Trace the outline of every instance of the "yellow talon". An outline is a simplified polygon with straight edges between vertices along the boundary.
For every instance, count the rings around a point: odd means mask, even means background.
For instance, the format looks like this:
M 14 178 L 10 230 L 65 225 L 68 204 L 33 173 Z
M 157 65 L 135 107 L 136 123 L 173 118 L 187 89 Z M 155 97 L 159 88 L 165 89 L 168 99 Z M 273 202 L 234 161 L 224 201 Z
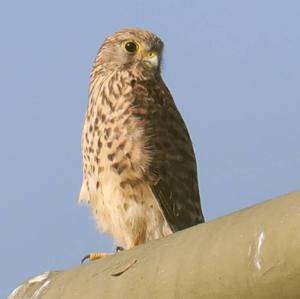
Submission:
M 93 252 L 95 253 L 91 253 L 85 256 L 81 261 L 81 263 L 85 263 L 83 262 L 88 259 L 88 260 L 93 261 L 94 261 L 101 258 L 112 255 L 111 253 L 105 253 Z

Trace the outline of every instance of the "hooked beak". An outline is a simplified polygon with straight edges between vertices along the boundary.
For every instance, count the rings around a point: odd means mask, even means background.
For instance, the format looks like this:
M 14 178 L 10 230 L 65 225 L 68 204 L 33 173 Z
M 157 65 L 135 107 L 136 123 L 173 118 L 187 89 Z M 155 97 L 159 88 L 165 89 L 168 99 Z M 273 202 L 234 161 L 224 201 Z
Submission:
M 156 52 L 152 51 L 144 51 L 146 52 L 142 53 L 142 61 L 145 66 L 149 68 L 157 68 L 159 64 L 159 60 L 158 55 Z

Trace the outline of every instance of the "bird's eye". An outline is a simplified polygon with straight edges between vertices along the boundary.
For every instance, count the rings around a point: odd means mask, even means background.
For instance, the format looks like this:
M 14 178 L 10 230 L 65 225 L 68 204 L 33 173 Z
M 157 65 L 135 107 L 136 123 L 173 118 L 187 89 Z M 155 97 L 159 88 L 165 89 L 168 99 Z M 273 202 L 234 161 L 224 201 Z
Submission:
M 134 42 L 126 42 L 125 46 L 124 46 L 127 52 L 133 53 L 137 52 L 138 48 L 138 45 Z

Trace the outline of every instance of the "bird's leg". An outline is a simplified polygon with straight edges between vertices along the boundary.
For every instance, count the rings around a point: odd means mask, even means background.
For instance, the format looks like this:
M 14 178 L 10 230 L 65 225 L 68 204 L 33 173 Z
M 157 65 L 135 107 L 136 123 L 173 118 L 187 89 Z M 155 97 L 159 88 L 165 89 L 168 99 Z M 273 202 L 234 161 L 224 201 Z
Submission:
M 97 260 L 98 259 L 104 258 L 104 257 L 112 255 L 112 253 L 106 253 L 95 252 L 91 253 L 85 256 L 84 257 L 81 261 L 81 264 L 85 262 L 86 260 L 93 261 Z
M 95 252 L 91 253 L 85 256 L 84 257 L 81 261 L 81 264 L 85 262 L 87 260 L 91 261 L 95 261 L 95 260 L 103 258 L 107 256 L 113 255 L 113 253 L 106 253 Z M 116 253 L 120 251 L 126 250 L 121 246 L 117 246 L 115 250 Z

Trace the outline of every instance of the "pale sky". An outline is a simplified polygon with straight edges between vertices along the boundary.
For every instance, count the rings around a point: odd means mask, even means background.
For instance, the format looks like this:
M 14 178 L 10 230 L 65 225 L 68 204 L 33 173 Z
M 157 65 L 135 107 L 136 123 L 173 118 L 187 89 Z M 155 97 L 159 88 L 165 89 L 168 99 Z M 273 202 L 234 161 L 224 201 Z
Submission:
M 2 1 L 0 5 L 0 98 L 1 102 L 0 119 L 0 177 L 1 181 L 0 196 L 1 271 L 0 298 L 4 298 L 25 279 L 45 271 L 65 269 L 78 265 L 82 257 L 91 251 L 113 251 L 114 245 L 110 238 L 97 232 L 89 209 L 76 204 L 82 178 L 80 143 L 83 122 L 87 101 L 89 74 L 93 60 L 103 39 L 114 31 L 126 27 L 141 27 L 157 33 L 165 42 L 163 76 L 189 128 L 197 157 L 203 210 L 208 221 L 271 198 L 300 188 L 300 59 L 300 1 L 170 1 L 103 1 L 29 1 Z

